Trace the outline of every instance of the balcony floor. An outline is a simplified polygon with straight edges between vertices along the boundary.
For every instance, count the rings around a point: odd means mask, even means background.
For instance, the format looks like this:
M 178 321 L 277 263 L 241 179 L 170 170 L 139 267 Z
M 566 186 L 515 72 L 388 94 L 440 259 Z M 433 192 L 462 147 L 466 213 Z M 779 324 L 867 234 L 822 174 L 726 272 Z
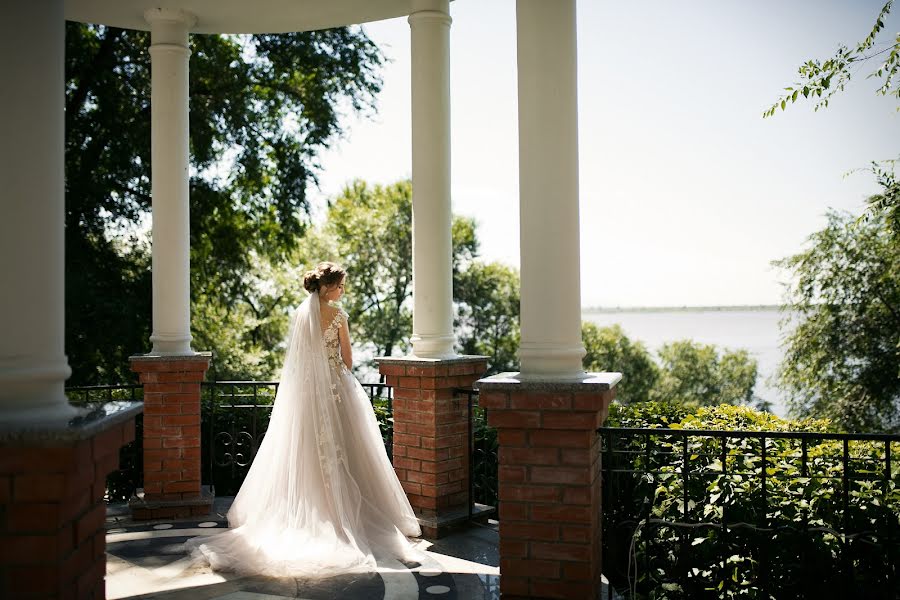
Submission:
M 310 600 L 343 599 L 387 600 L 392 599 L 466 599 L 499 600 L 498 535 L 495 521 L 490 527 L 476 526 L 435 541 L 421 540 L 419 548 L 425 551 L 428 561 L 412 570 L 400 563 L 380 565 L 377 573 L 346 575 L 317 580 L 287 578 L 245 577 L 213 572 L 209 567 L 195 565 L 184 552 L 183 543 L 189 538 L 227 527 L 224 516 L 233 498 L 216 498 L 212 516 L 207 518 L 136 522 L 131 520 L 129 509 L 124 505 L 109 505 L 107 512 L 107 566 L 106 587 L 108 599 L 129 598 L 179 600 L 277 600 L 298 598 Z

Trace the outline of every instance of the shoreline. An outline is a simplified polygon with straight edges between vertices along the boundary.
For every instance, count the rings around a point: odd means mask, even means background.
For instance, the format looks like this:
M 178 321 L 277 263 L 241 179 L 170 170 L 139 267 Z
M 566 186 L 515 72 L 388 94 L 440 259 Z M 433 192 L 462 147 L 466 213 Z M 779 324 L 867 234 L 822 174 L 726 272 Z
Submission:
M 729 306 L 678 306 L 644 307 L 637 306 L 633 307 L 596 307 L 598 306 L 584 307 L 581 310 L 582 314 L 621 313 L 660 313 L 683 312 L 748 312 L 779 311 L 783 309 L 785 305 L 731 305 Z

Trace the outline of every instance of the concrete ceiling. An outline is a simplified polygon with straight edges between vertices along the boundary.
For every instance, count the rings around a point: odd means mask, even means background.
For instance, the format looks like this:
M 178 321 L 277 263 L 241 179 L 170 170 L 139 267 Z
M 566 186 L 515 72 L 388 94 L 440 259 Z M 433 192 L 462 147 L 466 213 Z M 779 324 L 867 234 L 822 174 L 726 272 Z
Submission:
M 280 33 L 321 29 L 380 20 L 406 15 L 425 3 L 420 0 L 65 0 L 65 16 L 67 20 L 85 22 L 139 30 L 150 30 L 143 13 L 152 8 L 167 8 L 187 10 L 197 16 L 197 24 L 191 29 L 191 33 Z

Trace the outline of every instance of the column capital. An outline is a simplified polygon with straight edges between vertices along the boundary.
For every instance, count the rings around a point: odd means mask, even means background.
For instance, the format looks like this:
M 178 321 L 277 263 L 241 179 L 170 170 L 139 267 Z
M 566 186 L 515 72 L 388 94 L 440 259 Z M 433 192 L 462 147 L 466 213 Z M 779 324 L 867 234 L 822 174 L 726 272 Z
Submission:
M 149 9 L 144 12 L 144 18 L 151 26 L 162 23 L 180 24 L 189 28 L 193 27 L 197 22 L 197 17 L 192 13 L 183 9 L 158 7 Z
M 422 10 L 409 14 L 408 21 L 411 27 L 428 22 L 436 23 L 448 27 L 452 24 L 452 19 L 448 13 L 436 10 Z

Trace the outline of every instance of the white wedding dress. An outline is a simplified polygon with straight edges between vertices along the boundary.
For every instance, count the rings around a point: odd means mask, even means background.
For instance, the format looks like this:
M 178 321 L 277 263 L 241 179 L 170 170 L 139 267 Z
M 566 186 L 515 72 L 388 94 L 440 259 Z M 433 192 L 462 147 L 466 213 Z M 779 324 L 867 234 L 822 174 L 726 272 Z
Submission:
M 281 577 L 316 577 L 348 572 L 376 570 L 376 562 L 384 558 L 418 562 L 421 557 L 407 538 L 421 535 L 415 515 L 387 457 L 379 428 L 367 394 L 341 360 L 337 333 L 348 315 L 339 309 L 331 323 L 321 323 L 318 293 L 312 293 L 293 316 L 284 366 L 269 426 L 244 482 L 227 516 L 230 529 L 219 534 L 191 539 L 185 545 L 194 555 L 207 560 L 213 569 Z

